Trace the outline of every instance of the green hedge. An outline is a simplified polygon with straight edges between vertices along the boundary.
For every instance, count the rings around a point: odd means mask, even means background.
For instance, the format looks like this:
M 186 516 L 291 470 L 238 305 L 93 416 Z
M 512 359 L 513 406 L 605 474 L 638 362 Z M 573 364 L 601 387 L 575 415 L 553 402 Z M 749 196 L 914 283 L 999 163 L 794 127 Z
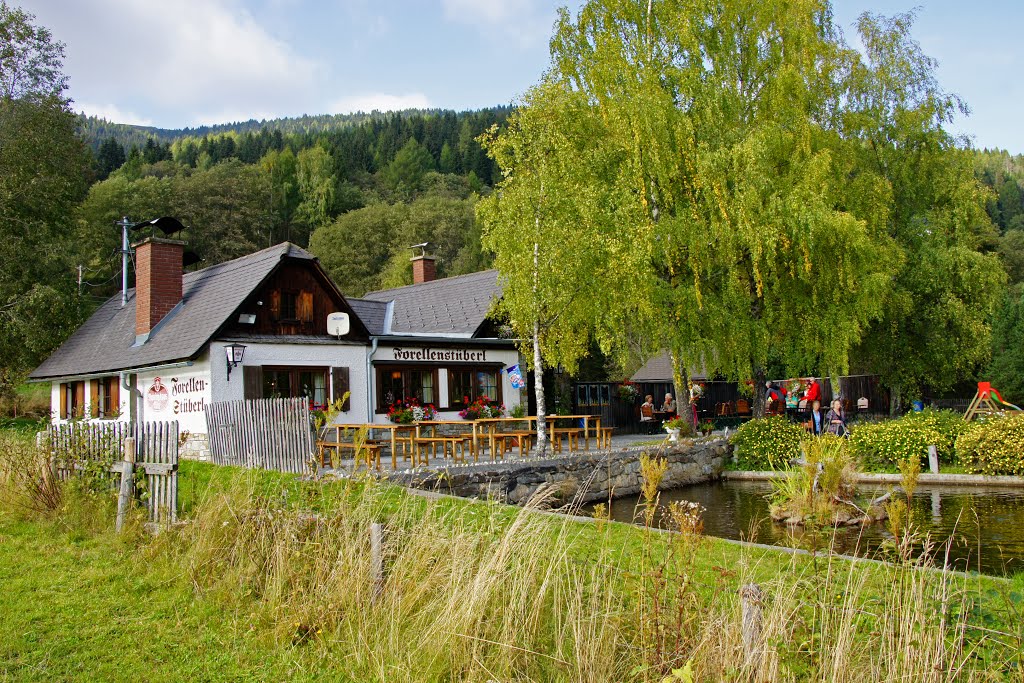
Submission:
M 850 448 L 865 469 L 879 469 L 890 470 L 896 468 L 899 462 L 918 456 L 926 465 L 929 445 L 936 445 L 941 463 L 950 463 L 954 460 L 956 439 L 968 429 L 968 425 L 959 413 L 928 408 L 920 412 L 910 413 L 898 419 L 875 423 L 860 424 L 851 428 Z
M 989 475 L 1011 475 L 1024 476 L 1024 413 L 1008 417 L 996 417 L 974 424 L 956 440 L 955 449 L 958 463 L 970 472 Z
M 805 433 L 802 427 L 788 421 L 784 416 L 774 416 L 748 421 L 741 425 L 730 439 L 737 452 L 736 461 L 742 468 L 750 470 L 769 470 L 785 468 L 787 461 L 797 455 L 801 438 Z

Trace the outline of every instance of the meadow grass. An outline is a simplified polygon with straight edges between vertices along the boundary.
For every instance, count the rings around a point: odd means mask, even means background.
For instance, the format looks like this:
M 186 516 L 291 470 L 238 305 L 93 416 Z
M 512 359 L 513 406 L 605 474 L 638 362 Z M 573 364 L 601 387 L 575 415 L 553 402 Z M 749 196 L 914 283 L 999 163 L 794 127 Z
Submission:
M 153 537 L 144 532 L 139 518 L 121 535 L 113 533 L 111 497 L 76 487 L 67 488 L 57 509 L 44 513 L 19 504 L 7 478 L 0 518 L 0 680 L 182 680 L 506 681 L 678 681 L 688 661 L 697 680 L 891 680 L 1021 680 L 1021 596 L 1024 582 L 923 570 L 907 563 L 892 566 L 786 554 L 703 537 L 693 522 L 677 535 L 602 520 L 597 522 L 547 514 L 543 496 L 525 508 L 441 497 L 433 499 L 370 480 L 327 482 L 185 462 L 179 478 L 183 524 Z M 738 588 L 753 581 L 764 591 L 762 638 L 744 649 Z M 369 526 L 374 522 L 385 524 L 385 581 L 378 595 L 371 570 Z M 0 437 L 0 455 L 12 444 Z

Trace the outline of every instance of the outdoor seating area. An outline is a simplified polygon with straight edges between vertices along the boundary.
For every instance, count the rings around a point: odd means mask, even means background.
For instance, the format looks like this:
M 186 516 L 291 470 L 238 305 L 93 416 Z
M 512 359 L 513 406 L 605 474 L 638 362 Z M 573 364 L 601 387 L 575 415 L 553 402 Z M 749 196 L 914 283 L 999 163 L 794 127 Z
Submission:
M 398 470 L 400 462 L 405 467 L 427 466 L 439 458 L 454 463 L 478 462 L 483 458 L 495 461 L 515 452 L 519 458 L 529 457 L 536 447 L 536 416 L 487 418 L 475 420 L 427 420 L 404 424 L 331 424 L 322 428 L 317 436 L 317 458 L 321 467 L 329 467 L 336 463 L 352 460 L 356 466 L 363 465 L 368 469 L 381 470 L 382 453 L 389 455 L 392 470 Z M 601 426 L 601 416 L 585 415 L 553 415 L 546 418 L 551 454 L 560 455 L 590 450 L 592 441 L 595 449 L 611 449 L 614 428 Z

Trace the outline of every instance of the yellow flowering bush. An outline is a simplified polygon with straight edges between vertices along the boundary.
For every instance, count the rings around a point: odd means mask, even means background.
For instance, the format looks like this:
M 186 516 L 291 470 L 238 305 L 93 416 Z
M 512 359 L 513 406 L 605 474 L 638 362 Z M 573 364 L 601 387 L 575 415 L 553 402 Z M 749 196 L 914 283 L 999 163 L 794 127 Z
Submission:
M 898 419 L 875 423 L 860 424 L 852 428 L 850 446 L 853 453 L 866 469 L 895 469 L 899 463 L 915 456 L 926 463 L 929 445 L 935 445 L 941 462 L 953 462 L 956 439 L 969 428 L 960 414 L 951 411 L 928 408 L 920 412 L 910 413 Z
M 736 450 L 736 461 L 743 469 L 754 470 L 769 470 L 785 468 L 788 460 L 798 454 L 800 440 L 805 433 L 802 427 L 789 421 L 783 416 L 772 416 L 761 419 L 750 420 L 740 426 L 730 440 Z
M 1011 475 L 1024 476 L 1024 413 L 1005 417 L 993 417 L 983 422 L 974 424 L 956 440 L 955 450 L 958 463 L 973 473 L 992 475 Z

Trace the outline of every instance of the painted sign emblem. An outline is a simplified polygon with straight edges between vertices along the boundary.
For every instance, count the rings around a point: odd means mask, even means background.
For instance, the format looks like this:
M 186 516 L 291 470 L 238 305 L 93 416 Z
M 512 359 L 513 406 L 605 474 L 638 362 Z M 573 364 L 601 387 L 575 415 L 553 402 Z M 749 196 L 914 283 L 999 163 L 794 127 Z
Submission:
M 145 399 L 147 408 L 154 412 L 161 412 L 165 410 L 169 401 L 169 393 L 166 387 L 164 386 L 160 377 L 155 377 L 153 383 L 147 391 Z

